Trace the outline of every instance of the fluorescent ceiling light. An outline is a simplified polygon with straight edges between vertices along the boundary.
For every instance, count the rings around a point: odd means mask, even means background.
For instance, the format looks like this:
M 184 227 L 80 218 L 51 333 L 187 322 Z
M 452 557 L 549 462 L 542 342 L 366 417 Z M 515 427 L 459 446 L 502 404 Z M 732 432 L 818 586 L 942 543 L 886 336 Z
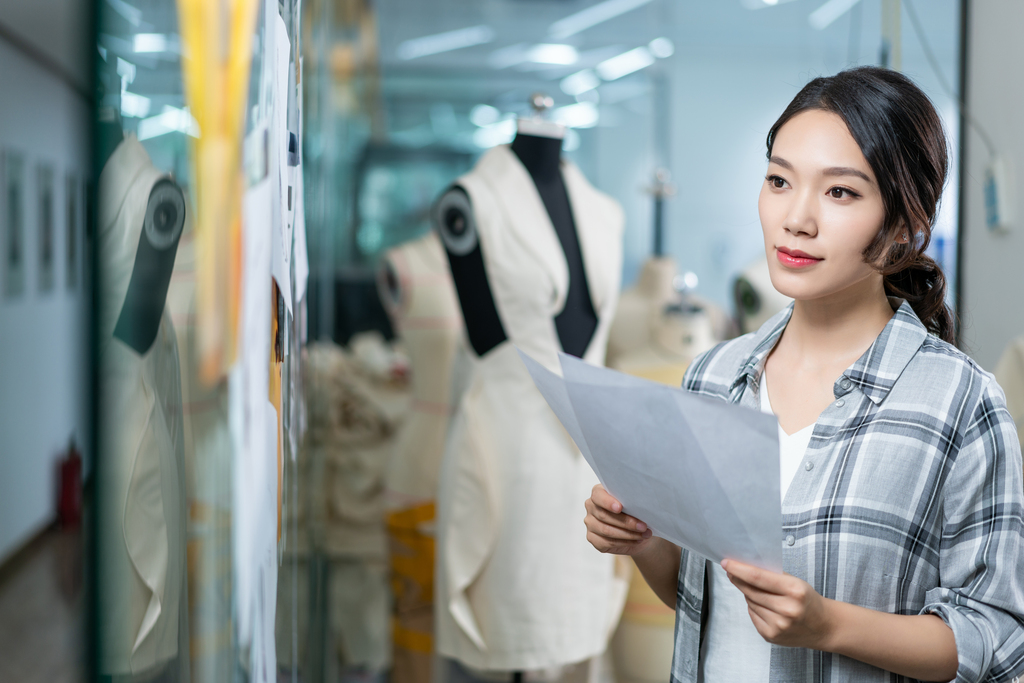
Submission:
M 861 0 L 830 0 L 809 15 L 808 20 L 811 26 L 818 30 L 822 30 L 826 28 L 856 5 Z
M 666 58 L 672 56 L 674 53 L 674 43 L 669 39 L 664 37 L 654 38 L 648 45 L 648 48 L 653 55 L 658 58 Z
M 537 44 L 528 51 L 527 56 L 528 61 L 542 64 L 565 65 L 571 65 L 577 62 L 579 57 L 577 50 L 573 46 L 562 44 Z
M 472 109 L 469 115 L 470 122 L 479 127 L 483 127 L 497 122 L 500 117 L 500 111 L 495 107 L 485 104 L 479 104 Z
M 163 53 L 167 52 L 180 53 L 180 41 L 177 35 L 170 34 L 146 33 L 141 33 L 133 35 L 133 51 L 136 53 Z
M 552 38 L 560 40 L 571 36 L 647 4 L 653 0 L 605 0 L 555 22 L 549 27 L 549 34 Z
M 493 29 L 485 25 L 480 25 L 438 34 L 431 35 L 404 41 L 398 46 L 397 55 L 401 60 L 410 60 L 426 56 L 488 43 L 494 40 L 495 34 Z
M 593 104 L 589 102 L 583 102 L 560 107 L 554 110 L 551 117 L 553 121 L 564 125 L 570 128 L 589 128 L 594 126 L 598 123 L 599 117 L 598 108 Z
M 560 86 L 563 92 L 571 96 L 578 96 L 585 92 L 595 89 L 600 85 L 600 80 L 592 70 L 587 69 L 567 76 L 561 81 Z
M 647 47 L 639 47 L 604 61 L 597 65 L 596 69 L 598 74 L 603 80 L 612 81 L 649 66 L 655 62 L 655 57 Z
M 157 137 L 168 133 L 179 132 L 198 138 L 200 134 L 198 124 L 187 109 L 179 109 L 169 106 L 165 106 L 161 114 L 141 120 L 138 127 L 137 136 L 140 141 Z
M 121 114 L 126 117 L 143 118 L 147 116 L 150 110 L 151 102 L 149 98 L 131 92 L 125 91 L 121 93 Z
M 794 0 L 741 0 L 741 4 L 747 9 L 756 10 L 787 3 Z
M 511 117 L 490 125 L 478 128 L 473 134 L 473 142 L 478 148 L 485 149 L 493 147 L 502 144 L 506 144 L 512 141 L 516 134 L 517 128 L 515 117 Z

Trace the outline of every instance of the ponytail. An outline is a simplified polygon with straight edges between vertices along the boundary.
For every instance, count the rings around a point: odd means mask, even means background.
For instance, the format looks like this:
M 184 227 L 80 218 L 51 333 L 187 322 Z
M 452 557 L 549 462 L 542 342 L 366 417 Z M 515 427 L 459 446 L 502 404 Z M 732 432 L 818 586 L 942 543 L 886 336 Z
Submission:
M 953 317 L 945 301 L 946 279 L 939 265 L 929 256 L 921 253 L 907 265 L 884 276 L 884 287 L 887 295 L 904 299 L 909 303 L 918 317 L 930 332 L 946 342 L 954 343 L 954 326 Z

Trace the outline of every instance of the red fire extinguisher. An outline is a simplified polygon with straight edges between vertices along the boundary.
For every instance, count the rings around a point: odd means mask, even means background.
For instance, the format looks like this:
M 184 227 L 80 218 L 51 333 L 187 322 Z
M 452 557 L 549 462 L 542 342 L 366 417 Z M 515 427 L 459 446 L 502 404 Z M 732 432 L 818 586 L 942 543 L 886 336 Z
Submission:
M 61 528 L 68 529 L 79 527 L 82 516 L 82 463 L 80 454 L 72 437 L 66 457 L 60 461 L 60 477 L 58 503 L 58 520 Z

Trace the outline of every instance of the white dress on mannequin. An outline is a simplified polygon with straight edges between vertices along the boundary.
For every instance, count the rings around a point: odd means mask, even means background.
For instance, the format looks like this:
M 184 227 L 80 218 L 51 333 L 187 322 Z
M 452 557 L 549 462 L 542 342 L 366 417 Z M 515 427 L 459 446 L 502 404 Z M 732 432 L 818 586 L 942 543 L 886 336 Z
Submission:
M 480 357 L 473 355 L 470 385 L 459 402 L 442 465 L 439 493 L 436 598 L 437 650 L 473 669 L 515 671 L 544 669 L 582 661 L 603 653 L 621 612 L 627 586 L 625 577 L 617 575 L 613 557 L 600 554 L 587 542 L 582 523 L 584 503 L 597 479 L 536 388 L 516 352 L 517 347 L 559 373 L 557 353 L 561 348 L 553 319 L 564 306 L 569 274 L 562 247 L 530 175 L 508 147 L 500 145 L 485 154 L 474 169 L 457 181 L 469 198 L 487 278 L 507 339 Z M 620 282 L 623 217 L 618 203 L 594 189 L 574 165 L 563 161 L 562 168 L 598 325 L 583 359 L 602 365 Z
M 153 345 L 142 355 L 112 335 L 127 293 L 152 187 L 167 175 L 153 166 L 143 146 L 131 134 L 120 144 L 106 164 L 100 178 L 98 245 L 101 283 L 100 332 L 100 386 L 102 406 L 100 479 L 100 613 L 103 625 L 99 663 L 101 672 L 119 680 L 123 677 L 147 678 L 176 658 L 180 664 L 174 680 L 188 681 L 188 657 L 185 556 L 185 486 L 179 357 L 174 329 L 165 309 Z

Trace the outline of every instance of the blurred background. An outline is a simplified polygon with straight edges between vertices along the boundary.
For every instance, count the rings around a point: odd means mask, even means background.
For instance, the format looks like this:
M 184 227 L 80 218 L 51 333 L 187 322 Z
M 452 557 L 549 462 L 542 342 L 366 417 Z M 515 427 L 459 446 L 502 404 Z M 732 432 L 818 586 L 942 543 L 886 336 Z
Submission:
M 1024 304 L 1021 299 L 1024 138 L 1018 125 L 1024 86 L 1014 74 L 1024 55 L 1014 29 L 1024 24 L 1024 5 L 1013 0 L 99 0 L 0 0 L 0 508 L 0 681 L 392 681 L 505 680 L 436 647 L 434 585 L 440 465 L 465 393 L 482 367 L 466 338 L 462 309 L 431 207 L 482 156 L 514 139 L 524 120 L 560 124 L 562 157 L 622 210 L 621 256 L 608 275 L 624 293 L 597 363 L 676 385 L 690 359 L 716 342 L 753 329 L 786 304 L 768 282 L 756 205 L 768 128 L 807 80 L 860 64 L 900 69 L 928 94 L 943 119 L 950 144 L 950 173 L 929 251 L 946 270 L 961 348 L 1000 379 L 1015 417 L 1024 420 Z M 667 681 L 674 617 L 625 566 L 614 568 L 625 588 L 604 650 L 587 661 L 507 671 L 530 680 Z

